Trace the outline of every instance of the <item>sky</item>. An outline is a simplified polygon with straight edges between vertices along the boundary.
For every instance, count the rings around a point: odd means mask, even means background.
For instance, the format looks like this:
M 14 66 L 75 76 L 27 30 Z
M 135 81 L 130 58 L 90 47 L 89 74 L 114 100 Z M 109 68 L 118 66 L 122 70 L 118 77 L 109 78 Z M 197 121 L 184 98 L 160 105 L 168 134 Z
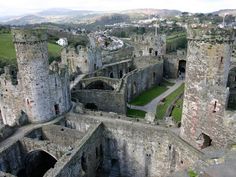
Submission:
M 112 11 L 132 9 L 141 8 L 145 8 L 168 9 L 174 9 L 183 11 L 194 12 L 210 12 L 215 11 L 221 9 L 236 9 L 236 0 L 0 0 L 0 16 L 18 15 L 25 14 L 34 13 L 42 10 L 54 8 L 62 8 L 78 10 L 85 10 L 108 11 Z

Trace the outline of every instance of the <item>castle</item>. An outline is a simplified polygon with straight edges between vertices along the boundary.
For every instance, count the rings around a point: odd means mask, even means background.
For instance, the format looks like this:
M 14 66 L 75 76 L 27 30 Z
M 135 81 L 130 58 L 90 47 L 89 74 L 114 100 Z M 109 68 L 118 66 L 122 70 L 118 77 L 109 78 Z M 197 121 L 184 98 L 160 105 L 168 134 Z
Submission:
M 23 30 L 14 30 L 13 34 L 17 52 L 18 68 L 17 82 L 12 83 L 11 71 L 8 67 L 1 77 L 1 93 L 6 94 L 8 99 L 1 99 L 1 111 L 4 124 L 16 124 L 19 118 L 18 114 L 24 111 L 30 122 L 37 122 L 38 124 L 30 124 L 22 128 L 23 131 L 0 143 L 0 175 L 9 177 L 16 176 L 26 176 L 63 177 L 67 176 L 92 177 L 181 177 L 189 175 L 185 171 L 193 169 L 202 177 L 217 177 L 214 172 L 223 173 L 225 168 L 232 169 L 223 175 L 233 177 L 235 166 L 235 112 L 227 110 L 228 100 L 232 100 L 234 84 L 234 75 L 230 70 L 233 65 L 231 60 L 234 40 L 234 32 L 229 29 L 221 29 L 197 26 L 188 28 L 188 40 L 187 63 L 186 67 L 180 62 L 185 53 L 179 52 L 176 60 L 169 58 L 154 56 L 140 57 L 104 65 L 99 69 L 86 74 L 72 89 L 72 96 L 84 103 L 86 108 L 98 109 L 103 111 L 93 111 L 74 105 L 70 112 L 61 116 L 57 116 L 53 121 L 47 122 L 57 115 L 68 111 L 71 108 L 68 70 L 60 68 L 56 63 L 50 67 L 54 72 L 50 71 L 47 61 L 47 48 L 45 32 L 38 30 L 27 31 Z M 153 85 L 161 82 L 163 74 L 176 77 L 179 72 L 184 72 L 186 77 L 184 98 L 183 115 L 180 129 L 169 128 L 126 117 L 125 112 L 127 101 Z M 173 62 L 177 62 L 174 72 L 169 73 L 168 69 Z M 38 89 L 37 84 L 43 84 L 43 89 Z M 33 111 L 29 109 L 27 99 L 32 106 Z M 12 100 L 16 100 L 18 104 L 10 104 Z M 109 111 L 117 112 L 122 114 L 109 113 Z M 4 105 L 8 111 L 2 109 Z

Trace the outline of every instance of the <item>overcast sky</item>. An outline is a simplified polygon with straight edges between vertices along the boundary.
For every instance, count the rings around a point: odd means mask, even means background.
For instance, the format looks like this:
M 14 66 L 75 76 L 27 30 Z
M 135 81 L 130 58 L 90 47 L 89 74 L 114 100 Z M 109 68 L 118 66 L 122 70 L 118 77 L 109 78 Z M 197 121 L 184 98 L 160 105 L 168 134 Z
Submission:
M 0 0 L 0 16 L 15 15 L 23 14 L 28 13 L 32 13 L 46 9 L 53 8 L 66 8 L 80 10 L 93 10 L 104 11 L 123 10 L 139 8 L 146 8 L 169 9 L 175 9 L 183 11 L 196 12 L 210 12 L 215 11 L 221 9 L 236 9 L 236 0 Z

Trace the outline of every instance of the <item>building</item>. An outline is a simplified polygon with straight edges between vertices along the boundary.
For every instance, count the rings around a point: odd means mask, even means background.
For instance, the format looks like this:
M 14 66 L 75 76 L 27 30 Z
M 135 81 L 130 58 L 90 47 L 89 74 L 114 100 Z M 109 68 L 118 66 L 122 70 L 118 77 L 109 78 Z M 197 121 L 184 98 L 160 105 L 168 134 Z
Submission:
M 63 47 L 68 45 L 68 43 L 67 38 L 60 38 L 56 43 L 61 46 L 63 46 Z

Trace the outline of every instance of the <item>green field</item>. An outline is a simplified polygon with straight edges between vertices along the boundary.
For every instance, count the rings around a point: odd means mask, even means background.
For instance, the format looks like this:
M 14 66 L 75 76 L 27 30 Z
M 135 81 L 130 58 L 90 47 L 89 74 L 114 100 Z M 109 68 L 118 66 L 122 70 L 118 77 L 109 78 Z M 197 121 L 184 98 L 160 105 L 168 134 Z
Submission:
M 182 85 L 168 96 L 165 99 L 163 104 L 159 104 L 157 107 L 156 116 L 158 119 L 163 119 L 167 110 L 168 106 L 173 102 L 175 98 L 184 92 L 184 84 L 182 84 Z
M 136 110 L 127 108 L 127 115 L 128 117 L 137 118 L 144 118 L 146 113 L 145 111 Z
M 0 33 L 0 67 L 2 67 L 6 65 L 13 64 L 13 65 L 16 64 L 16 55 L 14 46 L 12 41 L 12 37 L 10 33 Z M 60 56 L 61 51 L 61 47 L 57 45 L 52 43 L 48 43 L 48 45 L 49 57 L 54 58 L 56 58 Z
M 180 122 L 182 117 L 182 113 L 183 103 L 183 98 L 180 98 L 176 103 L 173 110 L 171 115 L 176 122 Z
M 167 81 L 164 81 L 161 86 L 155 86 L 152 88 L 142 93 L 131 101 L 128 103 L 132 105 L 143 106 L 147 104 L 157 97 L 163 93 L 168 89 L 167 86 L 171 86 L 174 84 Z

